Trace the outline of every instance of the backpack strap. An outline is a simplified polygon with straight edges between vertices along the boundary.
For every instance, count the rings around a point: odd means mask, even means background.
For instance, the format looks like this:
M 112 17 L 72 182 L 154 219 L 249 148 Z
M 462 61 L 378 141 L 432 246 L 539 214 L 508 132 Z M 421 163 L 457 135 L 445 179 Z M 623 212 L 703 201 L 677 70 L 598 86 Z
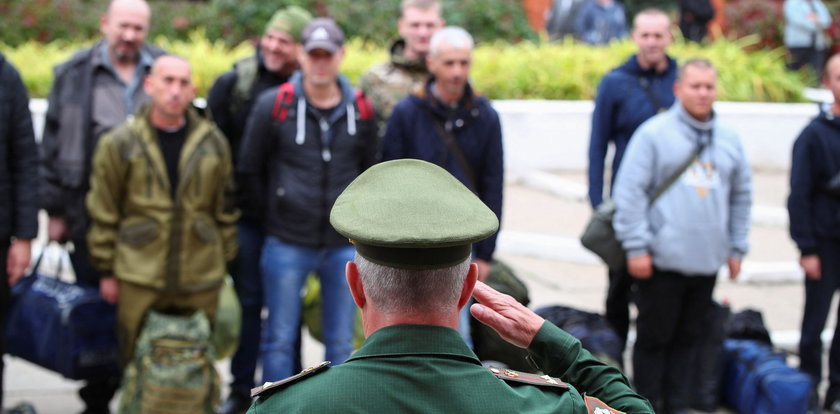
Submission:
M 356 101 L 356 105 L 359 111 L 360 120 L 367 121 L 374 119 L 374 112 L 373 107 L 371 102 L 364 93 L 361 89 L 357 89 L 355 93 Z
M 279 86 L 271 117 L 281 122 L 285 121 L 288 115 L 289 109 L 291 106 L 295 96 L 294 84 L 287 82 Z
M 250 99 L 253 86 L 256 82 L 259 63 L 255 54 L 237 62 L 234 67 L 237 75 L 235 84 L 231 96 L 229 107 L 230 113 L 234 114 Z

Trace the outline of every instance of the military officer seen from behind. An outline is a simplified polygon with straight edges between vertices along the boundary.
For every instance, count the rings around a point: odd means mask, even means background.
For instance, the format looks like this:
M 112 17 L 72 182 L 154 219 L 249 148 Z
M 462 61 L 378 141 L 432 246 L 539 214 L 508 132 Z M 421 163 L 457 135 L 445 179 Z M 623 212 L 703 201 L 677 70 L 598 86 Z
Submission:
M 599 362 L 571 336 L 510 298 L 477 281 L 478 266 L 470 262 L 471 244 L 493 235 L 499 227 L 496 215 L 466 187 L 440 167 L 420 160 L 403 159 L 374 165 L 352 182 L 336 201 L 329 219 L 335 230 L 355 243 L 356 259 L 346 264 L 346 276 L 354 301 L 361 310 L 366 342 L 345 363 L 331 368 L 327 362 L 289 378 L 254 389 L 256 399 L 248 413 L 390 413 L 395 412 L 492 413 L 654 413 L 648 401 L 631 390 L 627 380 L 618 369 Z M 496 330 L 506 341 L 528 350 L 544 376 L 485 368 L 457 333 L 459 311 L 473 295 L 478 302 L 470 307 L 474 317 Z

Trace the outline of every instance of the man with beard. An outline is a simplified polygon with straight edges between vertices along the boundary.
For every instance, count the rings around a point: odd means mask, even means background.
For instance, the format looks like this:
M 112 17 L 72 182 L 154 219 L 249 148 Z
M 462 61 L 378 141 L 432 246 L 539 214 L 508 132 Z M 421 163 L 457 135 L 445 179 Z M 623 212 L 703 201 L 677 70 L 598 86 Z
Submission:
M 84 204 L 84 197 L 88 190 L 92 153 L 100 136 L 123 121 L 149 99 L 142 87 L 143 81 L 153 62 L 164 51 L 145 43 L 151 15 L 149 5 L 143 0 L 112 0 L 105 14 L 100 17 L 100 29 L 104 38 L 91 47 L 78 52 L 66 62 L 54 68 L 55 77 L 50 96 L 41 151 L 42 207 L 49 213 L 48 236 L 51 241 L 73 242 L 73 250 L 70 256 L 78 283 L 99 287 L 106 300 L 114 301 L 117 282 L 113 279 L 103 279 L 90 263 L 86 238 L 89 221 Z M 118 377 L 90 381 L 80 391 L 80 396 L 87 406 L 85 413 L 108 413 L 108 403 L 120 383 Z
M 401 13 L 398 22 L 398 30 L 400 37 L 390 48 L 390 61 L 374 66 L 364 74 L 360 81 L 360 87 L 370 99 L 380 116 L 379 131 L 380 137 L 384 132 L 385 124 L 396 103 L 418 87 L 422 87 L 429 75 L 426 60 L 432 35 L 443 26 L 444 20 L 441 15 L 441 7 L 438 0 L 403 0 L 400 7 Z
M 234 68 L 218 78 L 209 92 L 208 105 L 214 120 L 230 142 L 234 163 L 237 159 L 247 118 L 257 98 L 262 92 L 285 83 L 299 66 L 296 53 L 302 29 L 313 18 L 307 11 L 295 6 L 290 6 L 276 12 L 268 23 L 254 55 L 237 62 Z M 220 414 L 244 413 L 251 402 L 249 394 L 255 383 L 254 379 L 258 356 L 261 333 L 263 298 L 262 279 L 259 264 L 264 235 L 259 222 L 260 209 L 241 195 L 236 202 L 243 213 L 238 225 L 239 252 L 232 269 L 232 278 L 242 309 L 242 324 L 238 347 L 231 361 L 232 384 L 230 394 L 219 410 Z M 238 181 L 237 188 L 244 188 L 244 183 Z

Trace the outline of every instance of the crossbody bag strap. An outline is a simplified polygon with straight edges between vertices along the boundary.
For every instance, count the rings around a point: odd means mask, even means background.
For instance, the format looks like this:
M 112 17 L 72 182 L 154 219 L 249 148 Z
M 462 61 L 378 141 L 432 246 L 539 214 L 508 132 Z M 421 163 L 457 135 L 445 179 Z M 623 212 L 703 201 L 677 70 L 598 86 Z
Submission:
M 638 80 L 649 99 L 653 105 L 656 113 L 660 113 L 666 110 L 668 108 L 663 107 L 660 100 L 656 95 L 651 88 L 650 82 L 647 78 L 639 76 Z
M 476 191 L 478 190 L 476 183 L 475 175 L 473 170 L 469 164 L 463 152 L 457 143 L 452 133 L 445 128 L 441 120 L 435 116 L 429 108 L 424 106 L 424 109 L 430 118 L 438 136 L 445 145 L 449 151 L 456 159 L 461 167 L 466 173 L 472 188 Z M 437 164 L 445 169 L 445 157 Z
M 655 192 L 651 199 L 650 204 L 652 204 L 674 184 L 679 178 L 694 162 L 705 148 L 707 144 L 700 144 L 687 160 L 683 163 L 677 171 L 668 178 Z

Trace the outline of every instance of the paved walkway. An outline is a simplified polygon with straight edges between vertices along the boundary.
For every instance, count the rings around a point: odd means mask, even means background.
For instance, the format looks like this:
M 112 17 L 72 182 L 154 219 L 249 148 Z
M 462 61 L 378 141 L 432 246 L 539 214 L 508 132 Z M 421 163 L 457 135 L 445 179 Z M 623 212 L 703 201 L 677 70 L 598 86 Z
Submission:
M 529 182 L 528 176 L 514 177 L 506 187 L 503 232 L 499 240 L 499 257 L 512 264 L 529 287 L 533 307 L 556 304 L 563 304 L 603 313 L 607 271 L 575 243 L 590 214 L 589 205 L 576 196 L 586 181 L 581 173 L 555 173 L 545 176 L 555 187 L 566 188 L 572 196 L 559 194 Z M 754 308 L 763 312 L 767 324 L 780 344 L 788 348 L 797 342 L 804 295 L 796 264 L 798 255 L 789 238 L 784 224 L 755 224 L 751 232 L 751 251 L 744 266 L 746 271 L 759 275 L 746 281 L 730 281 L 722 276 L 717 286 L 714 298 L 730 303 L 733 309 Z M 75 393 L 80 384 L 59 377 L 23 361 L 6 356 L 6 408 L 24 400 L 31 402 L 40 414 L 63 414 L 79 412 L 82 406 Z M 756 205 L 773 209 L 783 208 L 787 190 L 787 173 L 755 172 Z M 304 343 L 304 365 L 309 366 L 321 361 L 324 348 L 308 338 Z M 228 373 L 226 363 L 220 363 L 219 371 L 227 383 Z M 784 278 L 765 277 L 775 272 L 785 274 Z

